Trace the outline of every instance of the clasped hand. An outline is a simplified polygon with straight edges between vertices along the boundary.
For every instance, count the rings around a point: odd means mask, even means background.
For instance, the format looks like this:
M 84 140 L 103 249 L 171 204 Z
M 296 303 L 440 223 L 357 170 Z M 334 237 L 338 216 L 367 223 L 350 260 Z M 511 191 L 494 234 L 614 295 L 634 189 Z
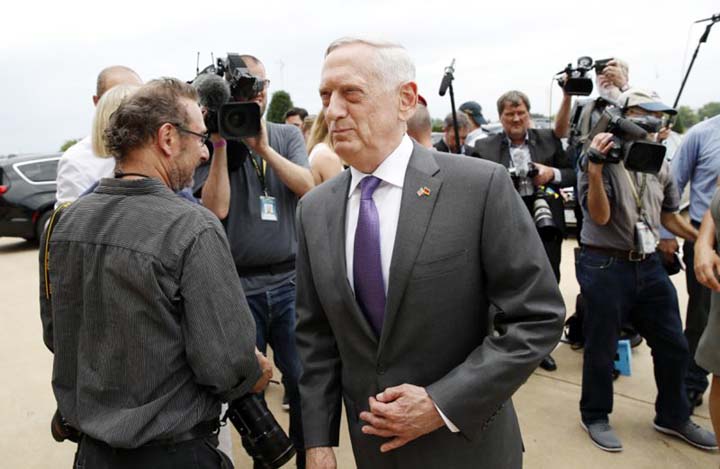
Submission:
M 426 392 L 425 388 L 408 384 L 403 384 L 398 386 L 388 388 L 384 391 L 369 399 L 370 411 L 361 412 L 359 418 L 368 424 L 362 427 L 363 433 L 392 439 L 380 446 L 381 451 L 386 452 L 396 449 L 421 436 L 431 432 L 443 426 L 444 422 L 432 400 Z

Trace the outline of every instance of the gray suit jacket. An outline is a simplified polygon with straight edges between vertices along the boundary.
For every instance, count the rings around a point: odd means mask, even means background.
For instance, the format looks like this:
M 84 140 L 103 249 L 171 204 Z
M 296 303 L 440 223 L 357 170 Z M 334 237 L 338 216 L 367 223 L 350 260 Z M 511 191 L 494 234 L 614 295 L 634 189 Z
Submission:
M 535 228 L 504 167 L 472 158 L 432 152 L 416 144 L 406 173 L 395 244 L 390 268 L 385 323 L 378 339 L 357 304 L 346 277 L 345 242 L 345 214 L 350 175 L 348 170 L 305 195 L 298 208 L 297 311 L 297 342 L 303 365 L 300 386 L 306 447 L 338 446 L 341 398 L 345 404 L 355 458 L 359 468 L 434 468 L 521 467 L 522 441 L 510 397 L 559 341 L 565 307 Z M 386 388 L 404 383 L 424 386 L 435 403 L 461 431 L 455 435 L 444 427 L 384 455 L 378 451 L 384 439 L 363 434 L 358 414 L 368 408 L 368 397 Z M 430 188 L 430 196 L 417 196 L 420 187 Z

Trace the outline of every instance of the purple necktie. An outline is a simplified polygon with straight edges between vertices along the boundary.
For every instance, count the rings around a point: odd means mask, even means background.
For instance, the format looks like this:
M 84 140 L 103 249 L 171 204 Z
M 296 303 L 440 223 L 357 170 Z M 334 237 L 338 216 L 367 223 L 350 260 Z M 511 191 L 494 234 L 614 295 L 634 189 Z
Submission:
M 358 221 L 355 236 L 353 264 L 354 289 L 356 298 L 362 310 L 379 337 L 384 319 L 386 299 L 382 272 L 380 238 L 380 228 L 378 212 L 372 197 L 381 180 L 373 176 L 367 176 L 360 182 L 361 194 Z

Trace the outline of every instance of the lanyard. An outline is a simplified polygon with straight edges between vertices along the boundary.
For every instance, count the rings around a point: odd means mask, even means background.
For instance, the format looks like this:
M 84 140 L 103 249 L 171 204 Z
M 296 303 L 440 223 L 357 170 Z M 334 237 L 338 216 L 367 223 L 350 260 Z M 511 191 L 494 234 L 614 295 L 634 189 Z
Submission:
M 266 174 L 266 161 L 261 158 L 262 163 L 262 169 L 256 160 L 255 155 L 251 153 L 250 155 L 249 155 L 254 168 L 257 175 L 263 191 L 263 195 L 268 196 L 265 176 Z
M 627 170 L 623 164 L 623 169 L 630 183 L 630 185 L 638 210 L 638 214 L 642 216 L 644 210 L 642 202 L 642 198 L 646 188 L 647 184 L 647 174 L 642 172 L 642 177 L 641 186 L 639 192 L 636 187 L 637 182 L 630 174 Z

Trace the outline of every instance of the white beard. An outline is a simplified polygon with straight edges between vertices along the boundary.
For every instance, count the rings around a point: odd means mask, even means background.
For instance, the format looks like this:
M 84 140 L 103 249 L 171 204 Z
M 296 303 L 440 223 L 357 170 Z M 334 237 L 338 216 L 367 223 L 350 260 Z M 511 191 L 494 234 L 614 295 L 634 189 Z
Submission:
M 618 87 L 612 85 L 605 87 L 598 87 L 598 92 L 599 96 L 608 101 L 615 103 L 618 99 L 622 93 Z

